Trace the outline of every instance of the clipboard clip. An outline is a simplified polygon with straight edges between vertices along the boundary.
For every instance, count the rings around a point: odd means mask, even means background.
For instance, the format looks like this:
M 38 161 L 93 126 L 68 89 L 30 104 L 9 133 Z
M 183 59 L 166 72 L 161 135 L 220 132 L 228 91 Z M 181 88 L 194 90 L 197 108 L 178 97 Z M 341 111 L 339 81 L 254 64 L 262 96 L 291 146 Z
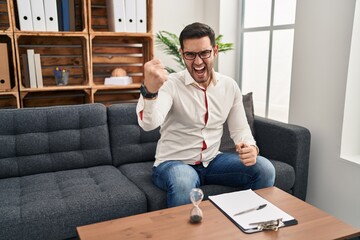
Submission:
M 257 226 L 257 230 L 260 231 L 266 230 L 277 231 L 280 227 L 284 226 L 284 224 L 282 220 L 282 218 L 278 218 L 280 219 L 266 221 L 260 222 L 251 223 L 248 225 L 253 225 Z

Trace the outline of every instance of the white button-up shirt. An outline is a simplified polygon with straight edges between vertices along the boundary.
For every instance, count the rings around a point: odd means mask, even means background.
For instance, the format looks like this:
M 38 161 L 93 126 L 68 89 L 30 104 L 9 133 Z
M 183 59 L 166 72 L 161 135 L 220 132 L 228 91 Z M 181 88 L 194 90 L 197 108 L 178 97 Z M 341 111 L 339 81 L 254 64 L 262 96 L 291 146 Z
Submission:
M 232 78 L 213 72 L 214 77 L 206 90 L 198 85 L 187 70 L 178 73 L 170 74 L 168 79 L 159 90 L 158 98 L 152 100 L 148 100 L 140 96 L 137 106 L 138 123 L 145 131 L 149 131 L 161 126 L 160 130 L 161 136 L 157 145 L 154 167 L 165 161 L 172 160 L 181 160 L 188 164 L 197 164 L 201 161 L 205 167 L 219 152 L 224 122 L 227 121 L 229 128 L 231 137 L 236 144 L 243 142 L 249 145 L 254 145 L 256 144 L 247 121 L 243 104 L 241 92 L 237 84 Z

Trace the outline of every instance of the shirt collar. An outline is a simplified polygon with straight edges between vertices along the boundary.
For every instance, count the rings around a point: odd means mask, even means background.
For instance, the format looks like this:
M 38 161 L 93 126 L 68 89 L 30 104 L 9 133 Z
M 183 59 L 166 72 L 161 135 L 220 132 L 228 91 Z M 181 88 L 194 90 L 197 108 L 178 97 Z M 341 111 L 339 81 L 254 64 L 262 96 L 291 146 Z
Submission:
M 193 84 L 194 85 L 199 86 L 197 82 L 193 79 L 188 70 L 186 68 L 185 73 L 185 85 L 189 85 Z M 219 81 L 218 76 L 214 69 L 212 69 L 212 77 L 210 81 L 210 85 L 212 83 L 215 87 L 218 81 Z

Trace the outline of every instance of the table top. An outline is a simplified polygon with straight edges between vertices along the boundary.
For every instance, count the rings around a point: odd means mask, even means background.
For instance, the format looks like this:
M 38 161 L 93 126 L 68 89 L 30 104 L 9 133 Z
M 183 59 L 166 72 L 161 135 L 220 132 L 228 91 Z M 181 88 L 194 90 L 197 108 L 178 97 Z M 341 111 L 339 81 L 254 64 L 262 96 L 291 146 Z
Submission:
M 266 231 L 249 234 L 244 233 L 236 226 L 220 211 L 209 201 L 205 201 L 200 204 L 203 214 L 203 219 L 201 223 L 197 224 L 191 224 L 189 220 L 192 204 L 171 208 L 156 211 L 117 219 L 83 226 L 77 228 L 78 234 L 81 240 L 87 240 L 104 239 L 108 240 L 129 239 L 155 239 L 159 240 L 178 239 L 203 239 L 205 236 L 207 240 L 216 239 L 283 239 L 314 239 L 314 235 L 318 239 L 346 239 L 360 235 L 360 230 L 353 227 L 309 204 L 275 187 L 271 187 L 266 189 L 256 190 L 255 192 L 298 220 L 298 224 L 291 226 L 281 228 L 277 231 Z

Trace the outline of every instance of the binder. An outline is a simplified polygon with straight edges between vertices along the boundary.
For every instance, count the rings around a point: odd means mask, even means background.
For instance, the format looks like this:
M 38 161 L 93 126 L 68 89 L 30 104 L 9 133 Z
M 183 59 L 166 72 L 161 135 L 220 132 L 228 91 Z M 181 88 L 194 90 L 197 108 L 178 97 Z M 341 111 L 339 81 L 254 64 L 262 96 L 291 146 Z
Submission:
M 75 24 L 76 26 L 75 19 L 75 0 L 69 0 L 69 31 L 75 31 Z
M 19 18 L 20 30 L 25 31 L 33 31 L 32 14 L 31 9 L 30 0 L 17 0 L 17 5 Z
M 137 32 L 147 33 L 147 11 L 146 0 L 136 0 L 136 26 Z
M 27 49 L 28 68 L 29 72 L 30 86 L 32 88 L 37 88 L 36 72 L 35 68 L 34 53 L 34 49 Z
M 118 32 L 126 32 L 126 21 L 125 4 L 125 0 L 107 0 L 106 5 L 107 3 L 107 7 L 108 23 L 109 31 Z
M 59 31 L 58 20 L 57 8 L 57 4 L 56 0 L 43 0 L 45 14 L 45 18 L 46 30 L 49 31 Z
M 136 32 L 136 0 L 125 0 L 125 4 L 126 22 L 126 31 L 129 32 Z
M 42 88 L 43 86 L 43 78 L 42 74 L 41 61 L 40 54 L 34 54 L 34 60 L 35 68 L 36 80 L 37 86 L 38 88 Z
M 69 7 L 69 0 L 62 0 L 62 11 L 63 27 L 63 31 L 70 31 L 70 24 Z
M 63 31 L 64 30 L 63 25 L 63 20 L 62 5 L 62 0 L 56 0 L 57 5 L 57 9 L 58 23 L 58 27 L 59 31 Z
M 282 227 L 294 225 L 298 223 L 296 219 L 257 194 L 251 190 L 244 190 L 235 192 L 221 194 L 213 196 L 209 196 L 209 200 L 226 216 L 238 227 L 245 233 L 253 233 L 265 230 L 277 230 Z
M 2 59 L 2 64 L 0 64 L 0 90 L 10 90 L 11 88 L 10 81 L 10 77 L 9 60 L 7 44 L 5 43 L 0 43 L 0 55 Z
M 43 0 L 30 0 L 31 10 L 32 14 L 33 28 L 34 31 L 46 31 L 45 16 L 45 14 Z

